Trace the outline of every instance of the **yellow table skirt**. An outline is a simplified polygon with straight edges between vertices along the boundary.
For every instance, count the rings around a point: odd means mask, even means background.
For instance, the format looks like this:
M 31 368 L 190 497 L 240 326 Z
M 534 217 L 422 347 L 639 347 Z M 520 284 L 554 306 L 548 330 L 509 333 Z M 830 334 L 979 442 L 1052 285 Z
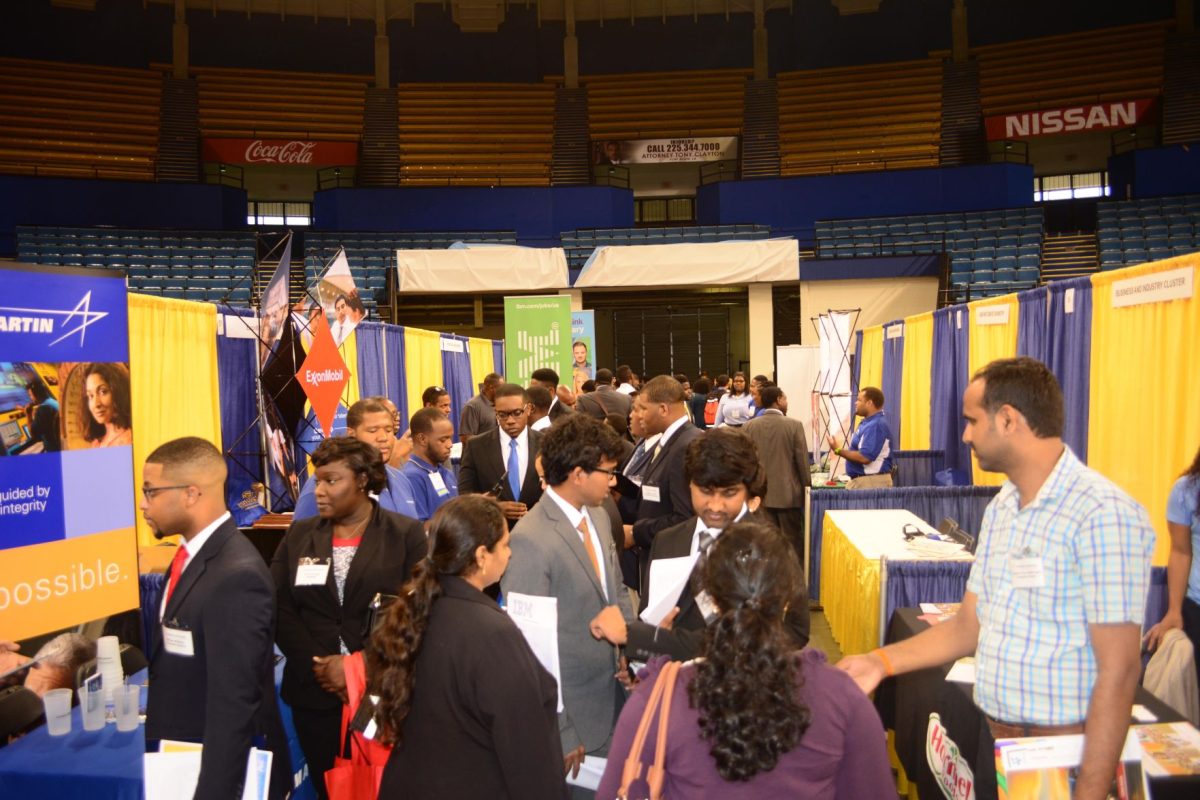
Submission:
M 847 538 L 833 520 L 833 514 L 824 515 L 821 566 L 821 600 L 832 634 L 845 656 L 868 652 L 879 646 L 880 566 L 878 560 L 867 559 Z

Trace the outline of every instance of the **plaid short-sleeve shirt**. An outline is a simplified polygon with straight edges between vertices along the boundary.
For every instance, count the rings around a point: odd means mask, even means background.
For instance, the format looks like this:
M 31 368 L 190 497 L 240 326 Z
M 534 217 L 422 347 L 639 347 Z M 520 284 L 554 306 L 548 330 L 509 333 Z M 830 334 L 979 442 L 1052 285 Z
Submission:
M 1084 721 L 1097 670 L 1087 625 L 1099 623 L 1143 623 L 1154 535 L 1146 509 L 1104 477 L 1082 464 L 1067 447 L 1034 500 L 1021 509 L 1016 486 L 1007 481 L 985 511 L 977 554 L 966 588 L 978 596 L 979 634 L 975 701 L 986 714 L 1006 722 L 1052 725 L 1070 724 Z M 1041 559 L 1044 585 L 1034 588 L 1014 587 L 1011 558 Z

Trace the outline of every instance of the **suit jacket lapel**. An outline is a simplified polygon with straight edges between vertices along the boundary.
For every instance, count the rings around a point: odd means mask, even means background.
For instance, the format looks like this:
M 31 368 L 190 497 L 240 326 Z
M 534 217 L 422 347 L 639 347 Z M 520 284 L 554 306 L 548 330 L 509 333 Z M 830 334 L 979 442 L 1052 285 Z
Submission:
M 540 435 L 533 431 L 528 431 L 528 463 L 522 483 L 521 492 L 522 497 L 528 497 L 532 498 L 537 495 L 540 488 L 540 482 L 534 464 L 540 448 Z
M 604 589 L 599 582 L 599 578 L 583 545 L 579 531 L 574 528 L 563 512 L 552 499 L 547 498 L 548 502 L 544 504 L 546 508 L 546 514 L 555 532 L 564 542 L 576 559 L 580 568 L 590 581 L 596 591 L 599 595 L 602 602 L 606 602 Z M 601 558 L 604 553 L 597 553 L 597 558 Z
M 498 429 L 487 434 L 488 440 L 485 444 L 483 456 L 490 468 L 484 472 L 487 478 L 486 485 L 481 485 L 482 491 L 486 492 L 491 490 L 498 483 L 502 484 L 498 499 L 505 499 L 505 494 L 511 494 L 511 490 L 508 486 L 507 480 L 501 480 L 506 470 L 506 461 L 500 456 L 500 433 Z
M 192 555 L 190 561 L 181 576 L 164 610 L 163 621 L 169 621 L 175 617 L 180 606 L 206 570 L 207 562 L 217 554 L 231 535 L 237 530 L 235 525 L 229 520 L 212 533 L 199 552 Z

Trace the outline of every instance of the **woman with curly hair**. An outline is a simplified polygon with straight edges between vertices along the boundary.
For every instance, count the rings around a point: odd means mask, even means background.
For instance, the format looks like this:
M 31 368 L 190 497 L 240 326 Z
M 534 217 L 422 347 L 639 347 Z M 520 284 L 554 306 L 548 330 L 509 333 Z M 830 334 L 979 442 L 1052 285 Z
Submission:
M 94 447 L 106 447 L 132 444 L 131 425 L 130 379 L 128 371 L 122 363 L 88 363 L 83 369 L 83 383 L 81 387 L 79 418 L 81 422 L 83 437 Z
M 795 651 L 782 623 L 789 601 L 796 595 L 802 572 L 794 549 L 776 529 L 759 523 L 737 523 L 727 527 L 708 553 L 701 582 L 720 612 L 706 630 L 706 657 L 686 664 L 679 671 L 669 711 L 663 796 L 731 800 L 771 797 L 842 798 L 849 800 L 896 795 L 887 757 L 885 735 L 874 707 L 849 676 L 828 665 L 823 654 L 812 648 Z M 655 682 L 666 658 L 651 663 L 634 694 L 625 705 L 613 737 L 608 765 L 596 795 L 601 800 L 617 798 L 623 763 Z M 656 726 L 652 727 L 642 763 L 652 764 Z
M 564 763 L 557 724 L 557 692 L 554 679 L 542 668 L 517 627 L 482 590 L 500 580 L 510 557 L 508 525 L 498 505 L 486 496 L 470 495 L 451 499 L 431 518 L 429 556 L 420 563 L 371 637 L 366 653 L 370 692 L 380 697 L 376 717 L 381 741 L 395 745 L 383 775 L 379 799 L 470 800 L 537 800 L 566 798 Z

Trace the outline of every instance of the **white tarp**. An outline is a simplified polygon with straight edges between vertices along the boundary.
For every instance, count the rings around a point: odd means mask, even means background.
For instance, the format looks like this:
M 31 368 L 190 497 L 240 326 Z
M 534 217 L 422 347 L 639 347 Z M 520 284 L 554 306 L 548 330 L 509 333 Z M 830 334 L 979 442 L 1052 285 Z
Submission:
M 796 281 L 799 276 L 799 254 L 797 242 L 793 238 L 764 240 L 648 245 L 608 246 L 597 248 L 574 283 L 575 288 L 606 287 L 647 287 L 689 285 L 731 285 L 779 281 Z
M 508 245 L 475 246 L 422 250 L 396 250 L 399 292 L 433 292 L 438 293 L 469 292 L 516 293 L 527 291 L 556 290 L 569 287 L 567 262 L 563 248 L 531 248 Z

